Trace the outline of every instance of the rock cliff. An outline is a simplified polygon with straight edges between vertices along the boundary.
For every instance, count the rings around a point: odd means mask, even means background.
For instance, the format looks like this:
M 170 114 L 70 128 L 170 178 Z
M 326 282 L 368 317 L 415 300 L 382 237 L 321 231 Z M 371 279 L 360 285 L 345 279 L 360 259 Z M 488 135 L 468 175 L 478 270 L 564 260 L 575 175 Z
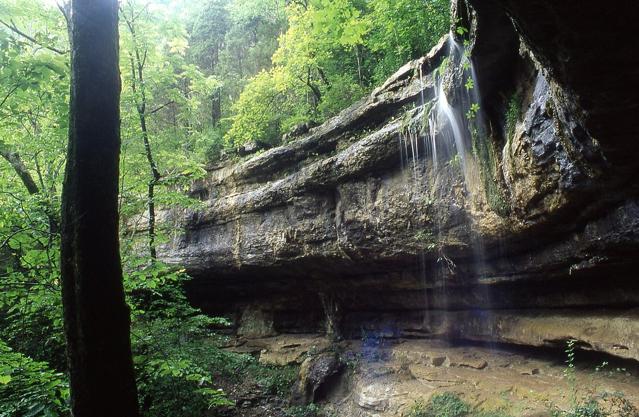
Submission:
M 314 332 L 326 330 L 338 337 L 359 336 L 364 330 L 390 337 L 429 337 L 538 346 L 561 346 L 572 337 L 583 347 L 639 361 L 639 194 L 634 176 L 639 168 L 638 63 L 632 35 L 624 36 L 638 10 L 629 2 L 599 19 L 600 7 L 590 2 L 471 0 L 453 8 L 459 24 L 470 29 L 468 39 L 443 38 L 427 56 L 405 65 L 371 94 L 333 118 L 282 145 L 236 163 L 212 168 L 208 179 L 194 186 L 193 193 L 205 202 L 205 209 L 186 213 L 169 213 L 177 224 L 174 239 L 162 248 L 162 259 L 185 267 L 195 278 L 188 287 L 192 301 L 211 313 L 234 316 L 240 333 L 261 336 L 283 332 Z M 460 156 L 460 144 L 434 158 L 433 143 L 424 138 L 442 135 L 434 120 L 427 117 L 438 99 L 440 85 L 461 120 L 481 119 L 481 130 L 468 129 L 469 148 Z M 472 66 L 479 111 L 473 117 L 463 95 L 464 71 L 450 57 L 461 44 Z M 601 25 L 596 32 L 586 28 L 595 21 Z M 620 80 L 607 69 L 624 72 Z

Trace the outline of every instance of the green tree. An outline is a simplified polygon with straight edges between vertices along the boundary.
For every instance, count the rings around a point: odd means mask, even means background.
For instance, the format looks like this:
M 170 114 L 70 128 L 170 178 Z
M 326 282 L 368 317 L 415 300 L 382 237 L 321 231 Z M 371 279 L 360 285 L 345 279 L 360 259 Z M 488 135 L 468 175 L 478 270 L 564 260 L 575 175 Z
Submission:
M 286 8 L 288 28 L 279 38 L 278 47 L 273 56 L 273 67 L 258 74 L 248 83 L 239 98 L 233 105 L 232 124 L 226 135 L 227 144 L 237 146 L 249 141 L 276 144 L 283 133 L 298 124 L 310 121 L 321 122 L 351 104 L 384 80 L 406 62 L 427 53 L 448 29 L 449 13 L 447 0 L 372 0 L 368 2 L 353 0 L 311 0 L 290 3 Z
M 332 1 L 316 0 L 308 3 L 294 2 L 286 7 L 289 26 L 287 31 L 280 36 L 278 48 L 273 57 L 273 68 L 254 77 L 242 93 L 233 108 L 235 112 L 232 125 L 227 135 L 227 142 L 236 146 L 251 140 L 274 144 L 278 142 L 281 134 L 298 124 L 313 120 L 320 120 L 332 113 L 336 107 L 326 103 L 325 96 L 341 104 L 349 104 L 361 95 L 362 91 L 354 87 L 357 83 L 357 75 L 343 75 L 344 65 L 334 65 L 336 56 L 351 55 L 359 62 L 358 48 L 362 45 L 368 27 L 359 10 L 347 0 Z M 333 90 L 333 82 L 338 87 Z
M 128 192 L 122 191 L 123 198 L 134 196 L 139 188 L 146 188 L 147 228 L 149 253 L 152 260 L 157 259 L 156 240 L 156 209 L 159 204 L 169 205 L 174 202 L 169 198 L 157 197 L 158 186 L 165 186 L 164 197 L 168 194 L 179 202 L 183 202 L 181 187 L 176 189 L 181 193 L 171 193 L 179 183 L 186 185 L 204 173 L 201 163 L 202 159 L 195 156 L 194 141 L 199 137 L 205 123 L 199 118 L 202 99 L 209 97 L 220 85 L 213 77 L 207 77 L 194 65 L 187 63 L 185 56 L 188 46 L 186 29 L 181 22 L 160 11 L 152 14 L 147 6 L 134 0 L 128 0 L 121 4 L 123 53 L 121 65 L 123 70 L 124 91 L 123 104 L 125 108 L 132 108 L 136 117 L 127 117 L 123 120 L 125 135 L 124 171 L 133 174 L 125 177 L 130 187 Z M 145 155 L 147 177 L 146 181 L 136 173 L 140 163 L 140 154 Z M 130 146 L 131 142 L 142 143 L 142 149 L 135 145 Z M 160 167 L 157 160 L 162 160 L 164 166 Z M 133 204 L 135 214 L 138 206 Z M 157 125 L 154 130 L 151 123 Z
M 367 40 L 367 44 L 372 53 L 374 65 L 372 69 L 372 80 L 375 85 L 382 82 L 402 65 L 410 60 L 426 54 L 449 29 L 450 25 L 450 2 L 446 0 L 371 0 L 369 4 L 370 11 L 368 15 L 371 30 Z
M 0 337 L 13 348 L 40 361 L 46 361 L 59 370 L 65 369 L 61 316 L 59 258 L 59 195 L 65 158 L 65 136 L 67 127 L 68 67 L 65 43 L 67 33 L 64 19 L 57 9 L 43 8 L 28 1 L 3 2 L 0 8 L 0 59 L 0 175 L 0 272 Z

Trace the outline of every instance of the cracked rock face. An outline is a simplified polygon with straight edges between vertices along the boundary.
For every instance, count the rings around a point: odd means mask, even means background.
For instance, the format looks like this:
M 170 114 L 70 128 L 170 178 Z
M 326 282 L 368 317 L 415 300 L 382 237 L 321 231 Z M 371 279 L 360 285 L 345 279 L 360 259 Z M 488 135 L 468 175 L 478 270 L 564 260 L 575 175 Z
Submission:
M 472 34 L 470 54 L 479 78 L 486 131 L 480 142 L 487 152 L 474 151 L 467 165 L 475 181 L 465 183 L 454 157 L 436 171 L 426 160 L 424 149 L 416 144 L 421 160 L 406 160 L 400 139 L 410 126 L 424 125 L 422 111 L 435 98 L 436 71 L 448 53 L 450 40 L 447 36 L 424 58 L 408 63 L 373 93 L 320 126 L 299 130 L 297 139 L 256 156 L 212 170 L 207 180 L 195 185 L 192 193 L 203 198 L 206 207 L 196 212 L 165 213 L 176 224 L 174 239 L 163 247 L 161 256 L 166 262 L 183 265 L 195 278 L 188 288 L 191 300 L 209 313 L 234 316 L 241 331 L 263 335 L 277 332 L 322 331 L 325 319 L 319 294 L 330 293 L 341 307 L 342 334 L 359 337 L 363 330 L 390 337 L 435 336 L 551 347 L 570 338 L 578 339 L 583 347 L 639 360 L 636 308 L 639 304 L 639 195 L 632 174 L 639 166 L 638 118 L 627 115 L 639 101 L 628 102 L 626 89 L 601 81 L 590 90 L 587 81 L 602 78 L 600 61 L 619 57 L 619 51 L 600 45 L 614 35 L 603 33 L 590 52 L 574 41 L 571 30 L 579 30 L 583 23 L 574 15 L 556 29 L 561 51 L 569 60 L 553 57 L 554 43 L 540 29 L 555 23 L 536 26 L 533 2 L 555 16 L 563 16 L 565 5 L 547 1 L 522 2 L 471 0 L 468 16 Z M 611 117 L 617 95 L 627 118 Z M 593 5 L 579 5 L 587 19 Z M 601 30 L 612 30 L 612 22 L 605 21 Z M 630 83 L 637 83 L 639 75 L 632 73 Z

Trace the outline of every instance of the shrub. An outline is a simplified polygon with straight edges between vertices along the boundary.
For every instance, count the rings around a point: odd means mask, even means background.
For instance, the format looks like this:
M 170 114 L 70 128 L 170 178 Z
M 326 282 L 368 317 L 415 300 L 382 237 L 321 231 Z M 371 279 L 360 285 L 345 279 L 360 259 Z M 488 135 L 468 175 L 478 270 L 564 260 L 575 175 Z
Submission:
M 318 417 L 322 416 L 321 410 L 319 406 L 315 404 L 311 404 L 304 406 L 295 406 L 288 409 L 286 413 L 289 417 Z
M 51 370 L 45 362 L 38 362 L 12 350 L 4 342 L 0 341 L 0 399 L 0 417 L 27 416 L 39 417 L 61 415 L 68 413 L 68 406 L 69 390 L 67 382 L 62 374 Z
M 516 124 L 518 120 L 522 105 L 522 97 L 518 92 L 514 92 L 507 104 L 506 115 L 506 137 L 507 141 L 510 141 L 515 131 Z
M 578 405 L 572 410 L 564 414 L 564 417 L 602 417 L 607 416 L 601 409 L 596 400 L 590 400 L 582 404 Z
M 287 396 L 290 392 L 293 385 L 297 377 L 298 371 L 297 367 L 291 366 L 260 365 L 257 362 L 246 368 L 246 374 L 252 376 L 260 386 L 264 389 L 266 393 L 272 395 Z
M 470 411 L 470 406 L 466 403 L 456 394 L 448 392 L 447 393 L 437 394 L 433 395 L 426 405 L 418 400 L 408 412 L 407 417 L 463 417 L 469 415 Z

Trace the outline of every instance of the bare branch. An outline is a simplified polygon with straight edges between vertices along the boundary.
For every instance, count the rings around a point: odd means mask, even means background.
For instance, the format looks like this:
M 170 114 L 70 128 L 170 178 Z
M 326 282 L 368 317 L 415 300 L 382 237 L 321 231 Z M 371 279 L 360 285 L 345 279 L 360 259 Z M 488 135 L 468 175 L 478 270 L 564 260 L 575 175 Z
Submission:
M 3 106 L 8 99 L 19 87 L 20 86 L 16 85 L 8 92 L 0 103 L 0 108 Z
M 155 113 L 170 105 L 176 103 L 172 100 L 154 109 L 149 112 L 148 111 L 148 115 L 154 114 Z

